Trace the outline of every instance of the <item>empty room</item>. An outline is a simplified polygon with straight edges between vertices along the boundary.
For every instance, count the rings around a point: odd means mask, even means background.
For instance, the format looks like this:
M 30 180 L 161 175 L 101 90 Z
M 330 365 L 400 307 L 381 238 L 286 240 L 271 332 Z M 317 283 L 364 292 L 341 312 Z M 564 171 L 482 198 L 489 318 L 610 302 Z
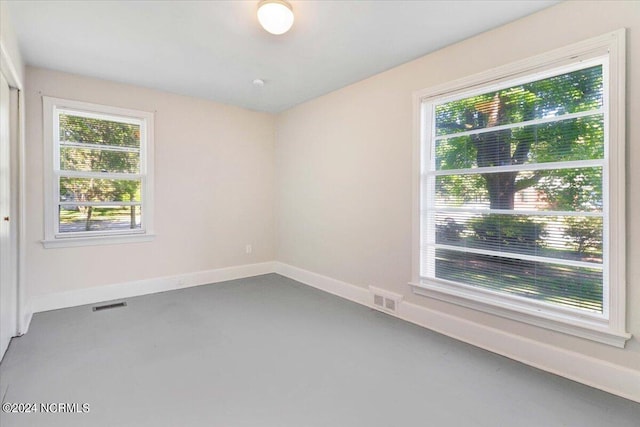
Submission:
M 427 1 L 382 0 L 72 1 L 0 0 L 0 427 L 38 426 L 393 427 L 397 426 L 640 427 L 640 1 L 475 0 Z

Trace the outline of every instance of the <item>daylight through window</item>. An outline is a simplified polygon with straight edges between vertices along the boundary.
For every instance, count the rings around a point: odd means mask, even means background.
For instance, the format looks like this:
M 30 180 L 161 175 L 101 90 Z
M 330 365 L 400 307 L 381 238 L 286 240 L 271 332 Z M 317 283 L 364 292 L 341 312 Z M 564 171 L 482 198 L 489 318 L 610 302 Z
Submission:
M 434 100 L 431 106 L 433 133 L 425 158 L 423 196 L 424 203 L 422 277 L 445 280 L 573 308 L 602 313 L 603 306 L 603 190 L 605 143 L 605 129 L 603 105 L 603 64 L 599 63 L 585 68 L 452 100 Z
M 73 107 L 74 102 L 68 101 L 63 104 L 51 105 L 53 130 L 52 153 L 52 193 L 54 208 L 51 213 L 51 231 L 54 239 L 132 234 L 143 234 L 148 230 L 149 170 L 147 162 L 149 148 L 148 113 L 132 115 L 114 114 L 111 108 L 105 107 L 99 112 L 100 106 L 93 106 L 91 110 Z

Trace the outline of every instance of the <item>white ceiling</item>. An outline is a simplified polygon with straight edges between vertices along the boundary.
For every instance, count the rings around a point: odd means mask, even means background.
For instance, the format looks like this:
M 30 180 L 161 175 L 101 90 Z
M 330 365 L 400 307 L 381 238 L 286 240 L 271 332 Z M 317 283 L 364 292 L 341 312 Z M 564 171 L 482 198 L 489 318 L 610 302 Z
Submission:
M 10 17 L 26 61 L 30 65 L 64 71 L 204 98 L 260 111 L 277 112 L 411 60 L 448 45 L 553 5 L 556 1 L 291 1 L 296 20 L 291 31 L 279 37 L 266 33 L 257 23 L 256 8 L 258 1 L 12 1 L 8 4 Z M 261 88 L 251 85 L 257 77 L 267 83 Z

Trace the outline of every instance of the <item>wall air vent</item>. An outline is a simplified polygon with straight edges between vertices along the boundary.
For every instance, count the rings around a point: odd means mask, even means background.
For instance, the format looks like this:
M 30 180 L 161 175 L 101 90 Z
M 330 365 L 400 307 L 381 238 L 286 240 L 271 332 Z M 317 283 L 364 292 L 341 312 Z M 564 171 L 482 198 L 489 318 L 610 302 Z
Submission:
M 374 294 L 374 305 L 380 308 L 384 308 L 384 298 L 383 296 Z
M 372 297 L 373 302 L 372 307 L 381 311 L 392 313 L 396 313 L 398 306 L 402 299 L 402 295 L 378 288 L 369 285 L 369 290 Z

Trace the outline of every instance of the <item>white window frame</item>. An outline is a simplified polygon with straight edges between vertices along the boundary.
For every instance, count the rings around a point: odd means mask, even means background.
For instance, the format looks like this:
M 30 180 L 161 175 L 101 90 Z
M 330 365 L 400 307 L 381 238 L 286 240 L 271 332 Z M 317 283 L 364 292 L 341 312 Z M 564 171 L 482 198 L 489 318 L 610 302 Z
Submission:
M 44 184 L 44 227 L 45 235 L 42 243 L 45 248 L 51 248 L 124 243 L 150 241 L 155 237 L 153 233 L 153 177 L 154 153 L 153 149 L 154 113 L 84 102 L 43 96 Z M 110 230 L 58 233 L 59 173 L 59 155 L 60 145 L 58 127 L 58 113 L 65 110 L 87 117 L 131 123 L 140 125 L 140 172 L 134 176 L 141 179 L 141 228 L 128 230 Z M 134 174 L 105 174 L 103 178 L 125 178 Z
M 414 293 L 503 317 L 622 348 L 631 336 L 626 330 L 625 165 L 625 28 L 543 54 L 435 87 L 415 92 L 414 99 L 413 211 L 412 278 L 410 285 Z M 531 81 L 546 77 L 550 71 L 598 61 L 598 57 L 603 59 L 605 138 L 605 155 L 603 171 L 603 211 L 606 218 L 603 239 L 604 268 L 603 313 L 593 313 L 544 303 L 522 297 L 447 281 L 420 278 L 422 206 L 430 201 L 421 199 L 423 170 L 425 147 L 430 147 L 432 135 L 432 115 L 426 111 L 429 101 L 464 98 L 465 93 L 489 92 L 494 88 L 519 79 Z

